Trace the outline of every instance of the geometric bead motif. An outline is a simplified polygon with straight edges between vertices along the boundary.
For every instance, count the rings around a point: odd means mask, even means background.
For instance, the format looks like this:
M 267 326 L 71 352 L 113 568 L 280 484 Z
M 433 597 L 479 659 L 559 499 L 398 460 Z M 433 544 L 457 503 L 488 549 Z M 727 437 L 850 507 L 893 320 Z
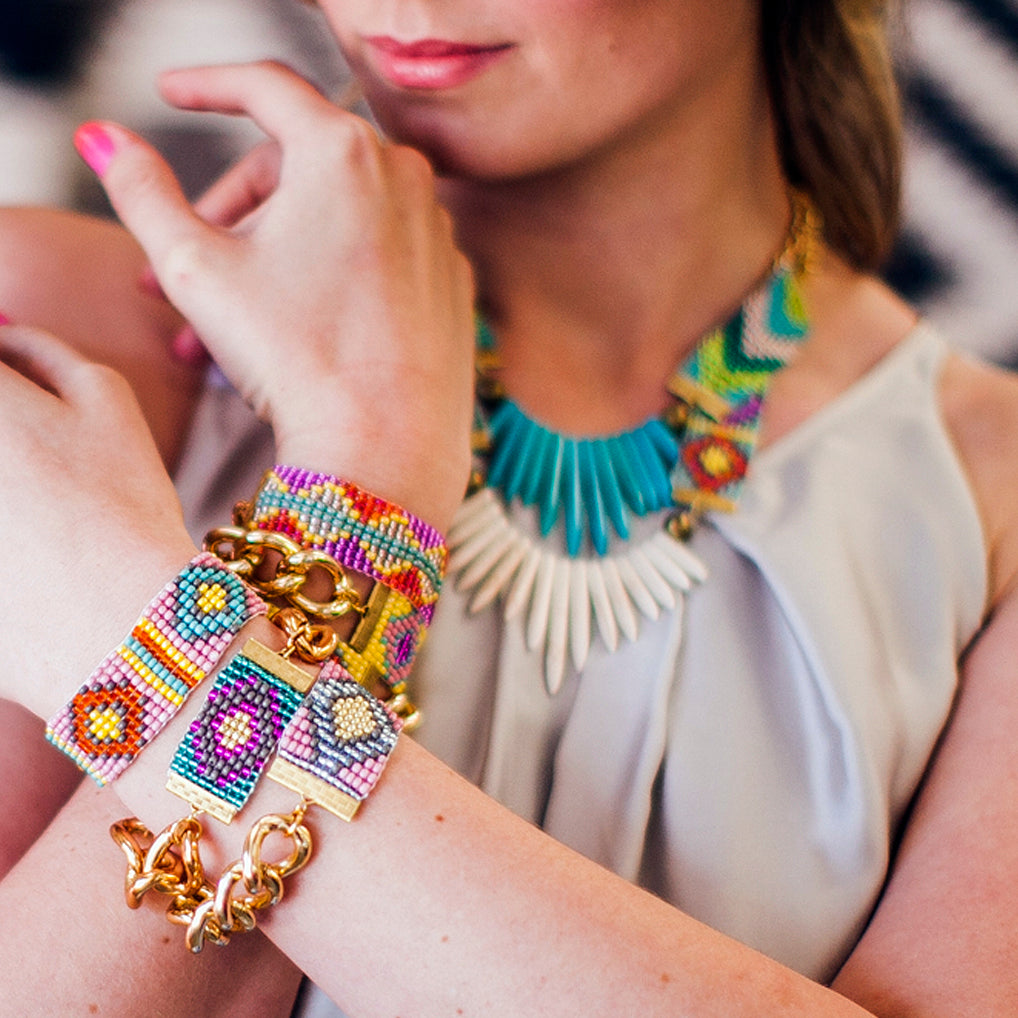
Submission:
M 149 604 L 125 641 L 108 655 L 81 689 L 48 723 L 46 736 L 102 786 L 119 775 L 178 711 L 192 689 L 212 671 L 236 634 L 249 619 L 267 610 L 263 600 L 216 557 L 203 551 Z
M 287 725 L 303 700 L 303 694 L 243 653 L 239 653 L 219 673 L 200 712 L 192 722 L 171 763 L 169 789 L 227 824 L 247 801 Z
M 425 633 L 420 614 L 403 594 L 377 583 L 369 599 L 366 613 L 347 642 L 339 642 L 337 654 L 346 670 L 354 680 L 370 689 L 378 680 L 390 689 L 399 690 L 404 686 Z
M 377 782 L 396 743 L 401 722 L 386 707 L 349 676 L 334 658 L 323 666 L 318 680 L 282 735 L 275 760 L 269 772 L 271 777 L 346 819 L 350 819 Z
M 395 504 L 375 496 L 353 484 L 330 475 L 279 465 L 267 473 L 251 507 L 250 525 L 256 529 L 284 534 L 305 548 L 323 551 L 345 567 L 356 570 L 405 595 L 422 615 L 424 626 L 431 621 L 446 566 L 447 551 L 442 534 L 426 523 Z
M 677 502 L 697 506 L 702 500 L 705 506 L 731 511 L 736 505 L 757 439 L 766 393 L 774 373 L 794 358 L 810 330 L 803 306 L 800 283 L 796 273 L 783 266 L 774 272 L 746 301 L 732 320 L 703 339 L 680 372 L 690 382 L 721 398 L 727 410 L 716 418 L 694 406 L 680 441 L 680 456 L 671 478 Z

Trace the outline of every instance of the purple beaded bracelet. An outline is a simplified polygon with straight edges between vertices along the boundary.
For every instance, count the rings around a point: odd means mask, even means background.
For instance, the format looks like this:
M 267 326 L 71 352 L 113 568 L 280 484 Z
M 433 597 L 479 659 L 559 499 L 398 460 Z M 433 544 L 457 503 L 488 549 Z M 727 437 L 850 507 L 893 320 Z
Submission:
M 403 594 L 421 614 L 424 626 L 430 623 L 445 571 L 448 552 L 443 537 L 437 530 L 397 505 L 370 494 L 354 484 L 326 474 L 280 465 L 267 473 L 253 503 L 249 525 L 255 529 L 285 534 L 303 547 L 322 550 L 344 566 L 360 572 Z

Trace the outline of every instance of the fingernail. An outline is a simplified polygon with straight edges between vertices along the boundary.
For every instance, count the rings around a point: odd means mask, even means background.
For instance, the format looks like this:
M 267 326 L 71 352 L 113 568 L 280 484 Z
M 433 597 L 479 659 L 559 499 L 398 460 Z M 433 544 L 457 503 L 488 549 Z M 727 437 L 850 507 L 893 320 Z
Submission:
M 197 334 L 190 325 L 185 325 L 174 337 L 171 343 L 171 352 L 175 359 L 190 366 L 202 366 L 210 360 L 207 350 Z
M 144 293 L 153 297 L 165 299 L 163 291 L 154 271 L 150 265 L 146 265 L 139 277 L 138 282 L 139 289 Z
M 11 324 L 11 319 L 0 310 L 0 326 Z
M 104 174 L 113 155 L 115 150 L 113 139 L 102 124 L 95 122 L 87 122 L 78 128 L 74 136 L 74 144 L 81 157 L 92 170 L 101 178 Z

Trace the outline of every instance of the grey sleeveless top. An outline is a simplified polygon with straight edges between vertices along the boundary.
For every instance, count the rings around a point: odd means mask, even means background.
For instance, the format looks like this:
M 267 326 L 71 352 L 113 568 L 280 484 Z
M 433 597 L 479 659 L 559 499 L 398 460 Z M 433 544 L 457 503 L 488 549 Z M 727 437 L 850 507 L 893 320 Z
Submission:
M 543 687 L 539 657 L 527 650 L 520 622 L 506 624 L 496 608 L 470 615 L 464 596 L 448 583 L 413 678 L 413 693 L 426 718 L 415 738 L 506 805 L 559 839 L 713 927 L 822 982 L 833 977 L 861 934 L 884 882 L 898 828 L 947 717 L 956 690 L 958 657 L 979 628 L 987 596 L 986 552 L 976 505 L 941 418 L 936 387 L 947 347 L 922 324 L 866 376 L 788 435 L 755 456 L 736 514 L 710 517 L 690 543 L 709 570 L 708 580 L 688 593 L 684 606 L 653 621 L 642 619 L 639 638 L 610 652 L 595 640 L 582 674 L 570 673 L 554 698 Z M 272 458 L 271 439 L 228 388 L 207 389 L 177 477 L 194 535 L 228 521 L 232 501 L 251 494 Z M 306 1014 L 335 1014 L 312 1000 Z

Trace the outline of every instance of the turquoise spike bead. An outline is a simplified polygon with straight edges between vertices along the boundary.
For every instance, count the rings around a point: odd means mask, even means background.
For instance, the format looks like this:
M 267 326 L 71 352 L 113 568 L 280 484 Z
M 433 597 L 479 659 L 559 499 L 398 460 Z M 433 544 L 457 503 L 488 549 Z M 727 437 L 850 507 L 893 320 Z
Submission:
M 548 536 L 558 516 L 562 486 L 564 451 L 565 441 L 561 437 L 549 434 L 550 453 L 542 458 L 544 472 L 542 490 L 540 500 L 540 527 L 543 536 Z
M 579 474 L 583 504 L 586 508 L 591 543 L 598 555 L 607 555 L 608 545 L 608 537 L 606 526 L 604 500 L 598 480 L 592 449 L 595 441 L 582 441 L 577 444 Z
M 488 472 L 488 484 L 494 487 L 502 488 L 509 470 L 517 454 L 519 433 L 530 423 L 510 401 L 505 401 L 493 414 L 490 423 L 491 432 L 494 443 L 494 448 Z
M 629 538 L 629 529 L 626 509 L 618 479 L 612 465 L 608 441 L 589 443 L 591 456 L 596 476 L 596 483 L 604 500 L 605 510 L 617 534 L 624 540 Z
M 536 428 L 535 432 L 536 436 L 536 445 L 531 466 L 531 472 L 525 480 L 520 492 L 520 499 L 523 504 L 528 506 L 535 505 L 538 501 L 546 473 L 554 459 L 556 450 L 555 436 L 544 428 Z
M 652 419 L 645 424 L 642 430 L 652 442 L 667 472 L 671 470 L 679 459 L 678 443 L 674 435 L 664 422 L 658 419 Z
M 631 439 L 638 451 L 638 461 L 643 468 L 654 491 L 658 509 L 667 507 L 671 501 L 671 486 L 669 477 L 670 465 L 662 460 L 655 445 L 648 435 L 646 429 L 642 428 L 630 432 Z
M 582 494 L 577 453 L 577 443 L 571 439 L 563 439 L 562 496 L 565 518 L 566 545 L 569 555 L 574 557 L 578 555 L 582 546 L 583 530 Z
M 635 478 L 643 497 L 643 501 L 648 512 L 653 512 L 664 507 L 659 498 L 659 489 L 655 484 L 650 472 L 653 465 L 644 462 L 634 432 L 628 432 L 618 436 L 620 448 L 624 453 L 632 474 Z
M 627 505 L 639 516 L 645 516 L 649 509 L 635 473 L 630 463 L 630 458 L 624 447 L 622 436 L 615 436 L 606 441 L 607 452 L 617 475 L 622 493 Z
M 521 427 L 514 461 L 509 463 L 507 470 L 507 477 L 503 487 L 504 496 L 507 502 L 513 500 L 520 492 L 527 478 L 532 475 L 544 437 L 542 433 L 547 434 L 546 430 L 527 420 L 526 427 Z

